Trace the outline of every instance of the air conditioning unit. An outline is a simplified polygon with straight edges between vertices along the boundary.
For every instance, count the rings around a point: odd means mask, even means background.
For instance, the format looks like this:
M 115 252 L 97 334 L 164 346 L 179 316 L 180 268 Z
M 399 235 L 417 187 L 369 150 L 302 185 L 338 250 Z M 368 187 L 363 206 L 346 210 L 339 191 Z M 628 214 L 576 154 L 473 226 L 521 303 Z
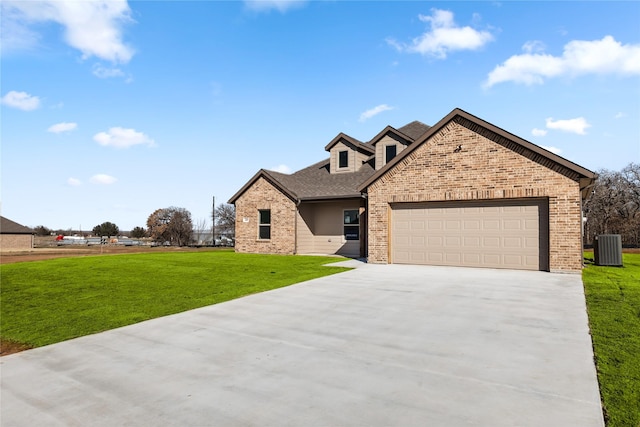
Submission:
M 594 248 L 595 264 L 601 266 L 623 266 L 622 255 L 622 243 L 620 235 L 611 235 L 599 235 L 595 237 Z

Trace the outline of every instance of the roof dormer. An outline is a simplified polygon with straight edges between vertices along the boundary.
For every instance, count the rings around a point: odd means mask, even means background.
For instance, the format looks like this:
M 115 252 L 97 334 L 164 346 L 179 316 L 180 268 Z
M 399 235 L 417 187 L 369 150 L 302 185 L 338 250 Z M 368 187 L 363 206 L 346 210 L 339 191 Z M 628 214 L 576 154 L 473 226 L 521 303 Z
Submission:
M 385 165 L 415 140 L 389 125 L 370 141 L 369 144 L 375 146 L 375 169 L 377 170 L 381 168 Z
M 343 133 L 338 134 L 325 148 L 330 154 L 330 174 L 341 173 L 356 172 L 375 152 L 374 147 L 363 143 Z

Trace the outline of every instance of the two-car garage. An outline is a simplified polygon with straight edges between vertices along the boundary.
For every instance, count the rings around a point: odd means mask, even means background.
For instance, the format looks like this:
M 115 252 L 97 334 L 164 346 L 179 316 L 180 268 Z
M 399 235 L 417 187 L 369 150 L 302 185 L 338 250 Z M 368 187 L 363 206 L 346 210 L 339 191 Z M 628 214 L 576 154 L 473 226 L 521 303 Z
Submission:
M 390 262 L 401 264 L 417 264 L 501 268 L 533 270 L 549 270 L 549 259 L 548 204 L 547 199 L 523 199 L 519 200 L 407 203 L 391 204 Z

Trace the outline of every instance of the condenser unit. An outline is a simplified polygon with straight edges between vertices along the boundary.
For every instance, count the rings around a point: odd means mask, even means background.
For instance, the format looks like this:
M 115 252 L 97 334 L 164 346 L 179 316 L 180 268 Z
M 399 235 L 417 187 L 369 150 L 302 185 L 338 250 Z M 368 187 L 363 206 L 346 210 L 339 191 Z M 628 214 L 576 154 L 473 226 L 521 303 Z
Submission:
M 594 248 L 595 264 L 601 266 L 623 266 L 622 255 L 622 245 L 621 236 L 619 235 L 607 234 L 609 235 L 599 235 L 595 237 L 594 244 Z

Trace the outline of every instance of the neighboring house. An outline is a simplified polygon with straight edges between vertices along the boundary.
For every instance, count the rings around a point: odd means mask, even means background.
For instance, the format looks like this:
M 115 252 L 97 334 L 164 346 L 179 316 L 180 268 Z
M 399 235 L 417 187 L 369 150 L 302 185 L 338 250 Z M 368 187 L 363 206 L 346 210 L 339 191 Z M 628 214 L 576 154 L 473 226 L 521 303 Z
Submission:
M 6 218 L 0 216 L 0 251 L 10 251 L 31 250 L 33 247 L 34 231 L 28 228 Z
M 366 257 L 369 263 L 395 263 L 506 268 L 551 271 L 579 271 L 582 267 L 582 203 L 597 176 L 593 172 L 459 109 L 455 109 L 431 128 L 417 121 L 396 129 L 389 125 L 366 144 L 340 132 L 325 148 L 329 158 L 290 175 L 261 169 L 230 200 L 236 207 L 236 251 L 241 252 L 291 254 L 339 254 L 352 257 Z

